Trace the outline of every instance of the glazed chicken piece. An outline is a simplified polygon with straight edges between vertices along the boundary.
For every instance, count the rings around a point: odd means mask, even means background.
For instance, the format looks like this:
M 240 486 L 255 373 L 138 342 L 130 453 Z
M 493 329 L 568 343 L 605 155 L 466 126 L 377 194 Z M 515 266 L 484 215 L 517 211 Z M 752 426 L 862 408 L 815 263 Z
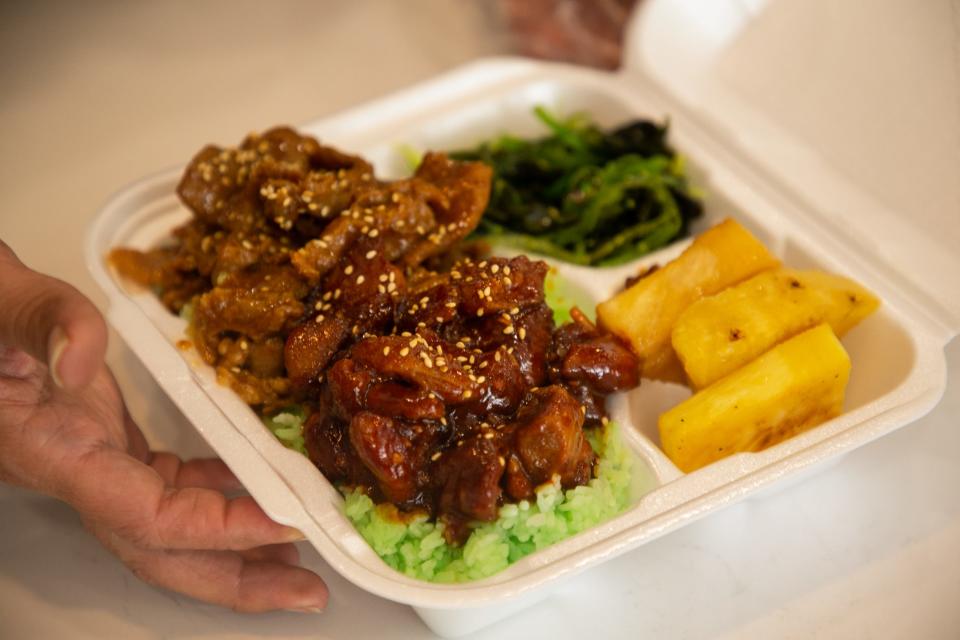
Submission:
M 513 438 L 507 472 L 508 476 L 507 483 L 511 496 L 516 500 L 534 498 L 534 489 L 558 476 L 564 489 L 586 483 L 591 478 L 595 455 L 583 433 L 583 414 L 581 404 L 562 387 L 557 384 L 532 391 L 518 413 L 515 421 L 508 428 Z

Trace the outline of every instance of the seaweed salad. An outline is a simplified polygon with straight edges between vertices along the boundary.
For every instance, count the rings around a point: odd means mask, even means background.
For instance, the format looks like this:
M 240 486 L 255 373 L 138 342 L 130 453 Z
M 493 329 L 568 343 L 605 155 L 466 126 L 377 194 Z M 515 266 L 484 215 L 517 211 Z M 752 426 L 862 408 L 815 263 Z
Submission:
M 531 140 L 505 135 L 471 149 L 450 154 L 454 159 L 483 161 L 494 170 L 490 202 L 473 237 L 581 265 L 618 265 L 640 257 L 686 235 L 689 222 L 701 214 L 702 204 L 685 177 L 683 159 L 667 143 L 668 124 L 639 119 L 605 132 L 582 113 L 560 120 L 539 106 L 534 113 L 551 130 L 548 136 Z

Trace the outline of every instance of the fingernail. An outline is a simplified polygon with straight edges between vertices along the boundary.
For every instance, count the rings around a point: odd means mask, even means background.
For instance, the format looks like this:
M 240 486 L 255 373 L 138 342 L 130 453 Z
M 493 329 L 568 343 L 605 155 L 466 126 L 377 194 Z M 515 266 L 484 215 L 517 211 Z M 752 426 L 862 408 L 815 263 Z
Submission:
M 58 326 L 54 328 L 49 337 L 48 344 L 48 368 L 52 379 L 58 387 L 63 388 L 63 382 L 60 376 L 59 369 L 60 361 L 69 341 L 64 331 Z
M 321 613 L 324 611 L 324 607 L 312 607 L 292 608 L 286 609 L 286 611 L 298 613 L 315 614 Z
M 290 542 L 294 542 L 306 540 L 306 537 L 300 530 L 293 527 L 285 527 L 285 539 Z

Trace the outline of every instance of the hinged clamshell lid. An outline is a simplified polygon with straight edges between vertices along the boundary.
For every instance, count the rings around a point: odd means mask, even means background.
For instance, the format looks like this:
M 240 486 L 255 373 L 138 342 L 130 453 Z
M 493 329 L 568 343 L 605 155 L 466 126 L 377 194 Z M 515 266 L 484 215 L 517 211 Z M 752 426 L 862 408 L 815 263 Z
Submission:
M 816 219 L 809 221 L 836 233 L 902 288 L 950 338 L 960 330 L 960 46 L 960 12 L 951 7 L 951 0 L 887 0 L 647 0 L 643 0 L 627 28 L 623 75 L 641 74 L 680 103 L 684 109 L 803 202 Z

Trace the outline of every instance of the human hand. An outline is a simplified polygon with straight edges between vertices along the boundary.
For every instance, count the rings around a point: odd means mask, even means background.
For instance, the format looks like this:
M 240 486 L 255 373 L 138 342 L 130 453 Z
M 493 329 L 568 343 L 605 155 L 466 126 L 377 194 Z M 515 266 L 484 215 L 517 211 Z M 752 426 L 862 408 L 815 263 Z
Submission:
M 0 440 L 0 480 L 64 500 L 78 511 L 86 527 L 142 580 L 206 601 L 247 612 L 287 609 L 311 612 L 325 608 L 328 592 L 320 577 L 298 566 L 299 555 L 292 541 L 303 538 L 297 530 L 272 522 L 250 497 L 227 498 L 222 492 L 241 489 L 239 482 L 220 460 L 196 460 L 184 463 L 172 454 L 151 452 L 140 430 L 128 413 L 114 379 L 103 361 L 108 337 L 103 319 L 90 301 L 67 283 L 30 271 L 0 240 Z
M 498 4 L 502 15 L 512 33 L 515 45 L 523 54 L 538 58 L 563 61 L 610 69 L 619 67 L 621 57 L 623 30 L 636 0 L 499 0 Z

